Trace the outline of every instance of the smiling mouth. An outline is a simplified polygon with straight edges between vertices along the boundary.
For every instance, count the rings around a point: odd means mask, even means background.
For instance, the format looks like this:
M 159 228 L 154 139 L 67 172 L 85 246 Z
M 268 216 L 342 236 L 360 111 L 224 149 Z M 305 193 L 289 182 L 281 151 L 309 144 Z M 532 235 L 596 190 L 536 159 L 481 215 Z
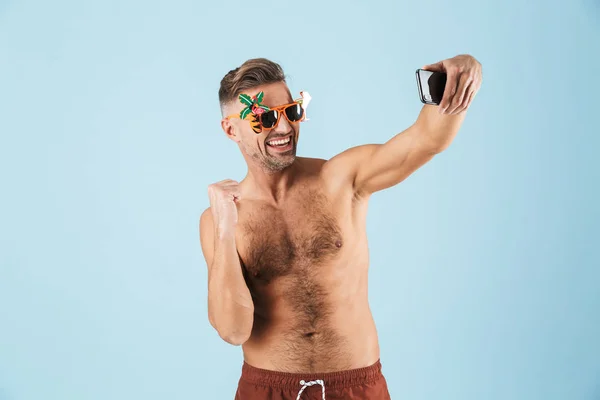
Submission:
M 271 147 L 278 148 L 283 148 L 288 146 L 291 142 L 292 137 L 293 136 L 289 135 L 288 136 L 281 138 L 273 139 L 266 142 L 267 145 Z

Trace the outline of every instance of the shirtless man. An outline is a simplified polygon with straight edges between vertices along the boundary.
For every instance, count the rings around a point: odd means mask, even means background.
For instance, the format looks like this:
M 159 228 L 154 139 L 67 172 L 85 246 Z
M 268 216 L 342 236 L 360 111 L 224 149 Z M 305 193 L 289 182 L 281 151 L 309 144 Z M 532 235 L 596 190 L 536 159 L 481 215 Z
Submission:
M 208 266 L 208 319 L 223 340 L 243 347 L 244 361 L 235 399 L 362 399 L 377 400 L 390 398 L 381 367 L 378 339 L 367 296 L 369 259 L 366 232 L 367 205 L 371 194 L 397 184 L 449 146 L 461 125 L 468 107 L 479 89 L 482 78 L 480 63 L 467 54 L 424 67 L 429 70 L 446 72 L 448 77 L 441 106 L 424 105 L 415 123 L 383 144 L 370 144 L 351 148 L 328 160 L 296 157 L 299 132 L 309 98 L 304 92 L 302 100 L 294 102 L 280 66 L 266 59 L 249 60 L 223 78 L 219 93 L 223 117 L 221 125 L 227 137 L 238 144 L 248 168 L 247 176 L 240 182 L 225 180 L 209 186 L 210 207 L 201 214 L 199 226 L 201 247 Z M 345 113 L 362 114 L 351 104 L 340 104 L 338 110 L 330 110 L 330 118 L 339 118 Z

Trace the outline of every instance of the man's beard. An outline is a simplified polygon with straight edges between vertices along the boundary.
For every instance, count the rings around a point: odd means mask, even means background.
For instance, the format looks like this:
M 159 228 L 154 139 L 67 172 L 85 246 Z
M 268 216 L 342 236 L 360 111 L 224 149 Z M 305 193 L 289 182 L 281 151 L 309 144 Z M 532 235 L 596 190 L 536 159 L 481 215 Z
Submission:
M 267 154 L 263 156 L 261 161 L 263 165 L 264 169 L 270 172 L 278 172 L 290 166 L 294 161 L 296 157 L 296 143 L 293 137 L 291 138 L 292 144 L 292 148 L 287 152 L 283 154 L 279 153 L 269 153 L 269 146 L 265 145 L 266 152 Z
M 265 144 L 265 150 L 266 154 L 255 148 L 253 151 L 248 151 L 249 149 L 243 143 L 242 146 L 246 153 L 260 165 L 265 172 L 270 173 L 274 173 L 279 172 L 293 164 L 296 157 L 296 144 L 293 135 L 291 139 L 292 143 L 292 148 L 287 152 L 283 154 L 274 152 L 272 153 L 269 152 L 269 146 Z

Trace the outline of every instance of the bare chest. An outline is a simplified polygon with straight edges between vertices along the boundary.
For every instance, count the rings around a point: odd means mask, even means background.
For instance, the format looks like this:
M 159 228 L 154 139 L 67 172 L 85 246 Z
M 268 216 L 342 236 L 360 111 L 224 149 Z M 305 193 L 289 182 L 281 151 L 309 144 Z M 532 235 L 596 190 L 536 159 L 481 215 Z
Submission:
M 344 244 L 341 229 L 334 213 L 322 196 L 311 194 L 282 209 L 278 209 L 262 204 L 240 213 L 240 220 L 237 236 L 238 250 L 247 273 L 256 280 L 268 283 L 277 278 L 295 274 L 304 274 L 334 259 L 341 251 Z

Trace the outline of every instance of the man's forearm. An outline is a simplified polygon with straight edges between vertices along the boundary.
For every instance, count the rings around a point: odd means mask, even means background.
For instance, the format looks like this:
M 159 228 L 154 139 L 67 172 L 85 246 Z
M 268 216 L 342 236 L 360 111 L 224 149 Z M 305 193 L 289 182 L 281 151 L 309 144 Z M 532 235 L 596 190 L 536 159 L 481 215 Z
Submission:
M 224 235 L 215 234 L 215 252 L 213 261 L 210 267 L 208 294 L 208 304 L 209 320 L 222 339 L 232 344 L 237 345 L 243 344 L 249 337 L 252 329 L 254 308 L 250 292 L 244 279 L 236 247 L 234 233 Z
M 436 106 L 430 105 L 425 105 L 422 109 L 416 122 L 420 132 L 423 137 L 436 152 L 440 152 L 446 149 L 454 139 L 464 120 L 466 112 L 454 115 L 441 114 Z

